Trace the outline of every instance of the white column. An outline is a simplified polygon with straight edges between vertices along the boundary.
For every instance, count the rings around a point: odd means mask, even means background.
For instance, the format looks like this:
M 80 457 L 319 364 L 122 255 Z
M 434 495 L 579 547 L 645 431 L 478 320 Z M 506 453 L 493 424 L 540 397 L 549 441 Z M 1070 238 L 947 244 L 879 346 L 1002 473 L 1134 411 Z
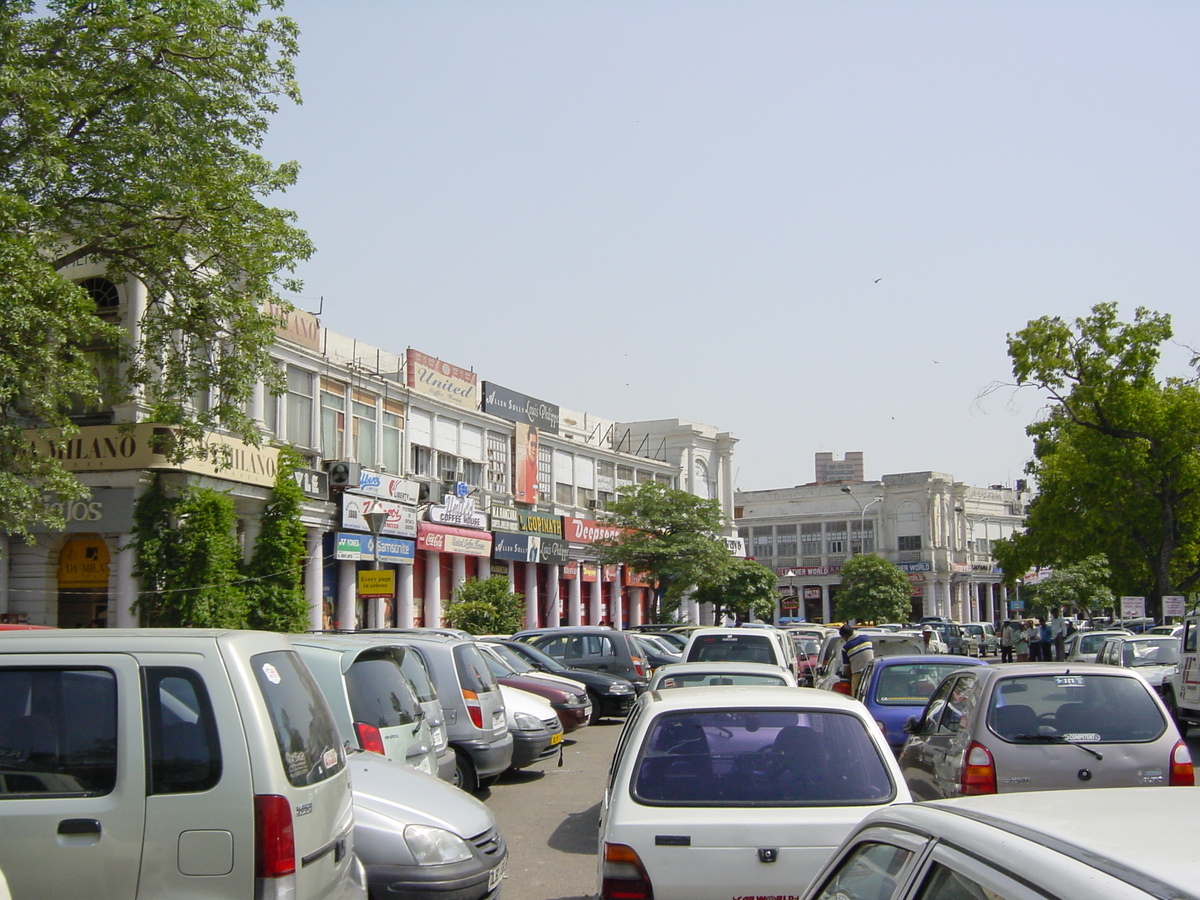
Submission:
M 109 619 L 109 624 L 115 627 L 129 628 L 139 626 L 138 614 L 133 608 L 138 596 L 138 581 L 134 573 L 134 566 L 136 553 L 131 543 L 133 534 L 122 534 L 118 542 L 118 549 L 116 561 L 115 608 L 115 616 Z
M 261 510 L 259 514 L 246 516 L 241 519 L 243 544 L 242 551 L 244 564 L 249 562 L 261 531 L 262 523 Z
M 831 606 L 831 601 L 828 585 L 821 585 L 822 601 L 822 614 L 824 623 L 829 623 L 833 621 Z
M 462 554 L 456 553 L 451 555 L 451 568 L 452 574 L 451 595 L 466 582 L 467 578 L 466 573 L 466 557 Z
M 397 588 L 397 617 L 396 626 L 402 628 L 411 628 L 413 623 L 413 605 L 414 597 L 413 566 L 409 564 L 401 564 L 398 569 Z
M 547 564 L 547 606 L 548 610 L 547 617 L 547 626 L 558 626 L 561 620 L 562 612 L 561 583 L 560 584 L 561 567 L 556 564 Z
M 353 630 L 357 629 L 357 593 L 356 576 L 357 566 L 354 560 L 340 560 L 338 564 L 338 586 L 336 600 L 336 622 L 338 629 Z
M 569 582 L 568 587 L 568 624 L 572 626 L 577 626 L 583 623 L 581 614 L 582 602 L 581 572 L 578 572 L 576 577 Z
M 590 598 L 589 605 L 590 608 L 588 624 L 595 625 L 601 624 L 603 599 L 603 585 L 598 576 L 597 580 L 591 583 L 589 589 Z
M 620 630 L 624 628 L 623 615 L 621 600 L 621 584 L 620 569 L 617 576 L 610 586 L 610 617 L 613 628 Z
M 629 626 L 634 626 L 642 624 L 642 607 L 645 600 L 646 588 L 635 587 L 630 589 L 630 599 Z
M 323 541 L 321 532 L 310 528 L 306 533 L 306 556 L 304 566 L 304 576 L 305 594 L 308 605 L 309 628 L 314 629 L 324 629 L 323 588 Z
M 525 628 L 539 628 L 539 602 L 536 563 L 526 562 L 524 566 L 524 590 L 525 616 Z
M 441 554 L 436 551 L 427 551 L 427 557 L 425 571 L 424 605 L 425 627 L 441 627 L 442 619 L 440 559 Z

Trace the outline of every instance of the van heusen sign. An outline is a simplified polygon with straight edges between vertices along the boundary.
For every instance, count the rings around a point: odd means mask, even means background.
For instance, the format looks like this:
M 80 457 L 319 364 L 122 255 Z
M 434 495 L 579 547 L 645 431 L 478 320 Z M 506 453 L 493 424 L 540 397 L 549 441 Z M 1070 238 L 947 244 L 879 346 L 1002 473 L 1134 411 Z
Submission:
M 278 450 L 270 447 L 254 447 L 236 438 L 209 432 L 203 439 L 204 454 L 190 457 L 180 463 L 172 462 L 161 449 L 165 443 L 174 440 L 176 433 L 173 429 L 150 423 L 142 423 L 131 426 L 86 426 L 73 436 L 44 438 L 35 430 L 25 431 L 31 449 L 37 456 L 49 456 L 58 459 L 66 470 L 74 472 L 139 470 L 148 469 L 207 475 L 231 481 L 265 487 L 274 486 L 278 465 Z

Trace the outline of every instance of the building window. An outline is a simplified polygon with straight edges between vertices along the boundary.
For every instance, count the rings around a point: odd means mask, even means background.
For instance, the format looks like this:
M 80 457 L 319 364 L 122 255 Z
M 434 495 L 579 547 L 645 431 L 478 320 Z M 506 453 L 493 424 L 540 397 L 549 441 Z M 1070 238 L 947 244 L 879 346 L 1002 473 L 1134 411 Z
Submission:
M 823 536 L 821 523 L 807 523 L 801 525 L 801 533 L 800 537 L 802 565 L 807 566 L 821 565 Z
M 618 487 L 627 486 L 634 484 L 634 471 L 632 467 L 628 466 L 617 466 L 616 472 L 617 484 Z
M 332 385 L 328 386 L 323 384 L 320 396 L 321 408 L 322 454 L 327 459 L 343 459 L 345 452 L 345 445 L 344 441 L 346 428 L 344 391 L 336 393 Z
M 314 404 L 314 378 L 312 373 L 298 367 L 288 365 L 287 373 L 285 440 L 298 447 L 310 448 L 312 444 L 312 435 Z
M 874 521 L 861 521 L 851 523 L 851 554 L 873 553 L 875 545 L 874 536 Z
M 386 411 L 382 415 L 381 465 L 383 470 L 391 474 L 402 474 L 400 460 L 403 424 L 403 418 L 398 412 Z
M 411 468 L 412 474 L 429 477 L 434 476 L 434 452 L 430 448 L 414 444 L 411 448 L 412 464 Z
M 375 468 L 377 461 L 377 424 L 376 420 L 377 412 L 376 406 L 355 400 L 352 404 L 352 419 L 354 446 L 354 457 L 360 464 L 369 468 Z
M 462 475 L 462 480 L 469 485 L 473 487 L 483 487 L 484 477 L 484 463 L 467 460 L 463 462 Z
M 555 482 L 555 502 L 561 505 L 574 507 L 574 489 L 572 485 L 560 482 Z
M 837 556 L 842 556 L 846 555 L 847 535 L 847 525 L 846 521 L 827 523 L 825 531 L 826 541 L 826 552 L 830 557 Z M 831 558 L 830 563 L 834 563 Z
M 776 539 L 776 555 L 786 557 L 794 557 L 797 553 L 797 528 L 795 524 L 779 525 L 775 527 Z
M 771 558 L 775 556 L 774 548 L 773 527 L 767 526 L 765 527 L 753 527 L 752 532 L 752 555 L 757 559 Z
M 509 436 L 489 432 L 486 439 L 487 447 L 487 490 L 494 493 L 510 493 L 511 476 L 509 448 L 510 442 Z
M 552 448 L 538 444 L 538 482 L 537 489 L 540 497 L 547 498 L 551 496 L 553 480 L 552 476 L 553 454 Z
M 921 549 L 921 535 L 912 535 L 906 536 L 902 535 L 897 538 L 898 543 L 897 547 L 900 552 L 913 551 L 919 552 Z

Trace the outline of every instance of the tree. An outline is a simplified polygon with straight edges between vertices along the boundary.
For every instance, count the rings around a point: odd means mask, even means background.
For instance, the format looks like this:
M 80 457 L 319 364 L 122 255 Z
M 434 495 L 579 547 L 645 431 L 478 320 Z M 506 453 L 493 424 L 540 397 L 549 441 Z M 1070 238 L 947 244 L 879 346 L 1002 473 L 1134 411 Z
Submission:
M 1054 569 L 1051 574 L 1036 584 L 1023 589 L 1027 610 L 1038 617 L 1048 618 L 1050 609 L 1057 607 L 1066 612 L 1070 611 L 1082 613 L 1089 617 L 1095 611 L 1111 612 L 1114 604 L 1114 596 L 1109 586 L 1111 572 L 1106 560 L 1101 554 L 1087 558 L 1076 564 Z
M 1034 441 L 1034 456 L 1026 470 L 1037 479 L 1039 493 L 1028 509 L 1025 531 L 1002 543 L 997 552 L 1010 578 L 1034 565 L 1061 568 L 1103 553 L 1112 569 L 1112 589 L 1121 593 L 1147 596 L 1148 613 L 1157 617 L 1163 594 L 1186 592 L 1200 580 L 1200 393 L 1194 384 L 1178 378 L 1156 379 L 1161 344 L 1172 336 L 1169 317 L 1137 308 L 1133 324 L 1118 322 L 1116 304 L 1099 304 L 1071 325 L 1056 317 L 1038 319 L 1007 340 L 1016 382 L 1045 390 L 1051 401 L 1045 417 L 1026 428 Z
M 245 589 L 248 626 L 257 629 L 282 632 L 302 632 L 309 624 L 308 602 L 303 589 L 304 564 L 306 553 L 306 529 L 301 519 L 305 494 L 292 476 L 301 461 L 292 451 L 282 451 L 272 497 L 264 508 L 261 518 L 261 527 L 245 572 Z
M 842 621 L 869 622 L 884 622 L 907 621 L 911 607 L 912 587 L 905 573 L 899 567 L 877 554 L 857 554 L 843 564 L 841 575 L 841 588 L 835 596 L 835 616 Z
M 288 18 L 263 18 L 264 11 L 280 9 L 279 0 L 12 0 L 0 8 L 0 235 L 0 279 L 5 283 L 4 342 L 0 350 L 0 396 L 5 428 L 0 433 L 0 522 L 6 531 L 22 533 L 28 521 L 46 517 L 38 498 L 44 488 L 79 494 L 79 486 L 52 461 L 30 459 L 21 428 L 71 429 L 72 397 L 98 397 L 102 386 L 88 352 L 120 353 L 114 400 L 137 397 L 151 421 L 176 426 L 193 439 L 215 425 L 257 439 L 245 406 L 257 381 L 278 382 L 268 356 L 275 320 L 263 303 L 299 285 L 287 276 L 313 249 L 291 213 L 264 202 L 295 182 L 295 164 L 272 165 L 257 153 L 279 97 L 300 100 L 294 77 L 297 29 Z M 134 277 L 145 286 L 145 309 L 122 335 L 98 318 L 88 292 L 71 284 L 71 266 L 83 260 L 99 262 L 113 284 Z
M 725 528 L 719 503 L 650 480 L 637 485 L 622 488 L 617 499 L 608 508 L 608 523 L 624 529 L 620 537 L 600 545 L 600 561 L 605 564 L 622 563 L 633 571 L 648 574 L 654 589 L 654 598 L 650 619 L 656 622 L 673 614 L 688 589 L 699 583 L 719 581 L 734 560 L 726 544 L 718 537 Z
M 771 569 L 754 560 L 736 558 L 718 580 L 704 582 L 698 585 L 691 597 L 699 602 L 713 604 L 717 621 L 727 617 L 749 621 L 757 619 L 772 620 L 778 600 L 777 581 L 775 574 Z
M 501 576 L 494 576 L 487 579 L 464 582 L 454 593 L 453 598 L 446 608 L 445 617 L 451 627 L 460 628 L 474 635 L 493 634 L 512 634 L 520 630 L 523 624 L 523 595 L 511 592 L 507 579 Z

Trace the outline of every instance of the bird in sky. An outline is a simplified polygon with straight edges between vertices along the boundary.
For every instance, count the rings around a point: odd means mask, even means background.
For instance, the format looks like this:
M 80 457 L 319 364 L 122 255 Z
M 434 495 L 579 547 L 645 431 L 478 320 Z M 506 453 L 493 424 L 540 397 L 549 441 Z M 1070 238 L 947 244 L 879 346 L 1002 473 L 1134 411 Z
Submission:
M 882 279 L 881 277 L 879 278 L 874 279 L 874 283 L 879 283 Z

